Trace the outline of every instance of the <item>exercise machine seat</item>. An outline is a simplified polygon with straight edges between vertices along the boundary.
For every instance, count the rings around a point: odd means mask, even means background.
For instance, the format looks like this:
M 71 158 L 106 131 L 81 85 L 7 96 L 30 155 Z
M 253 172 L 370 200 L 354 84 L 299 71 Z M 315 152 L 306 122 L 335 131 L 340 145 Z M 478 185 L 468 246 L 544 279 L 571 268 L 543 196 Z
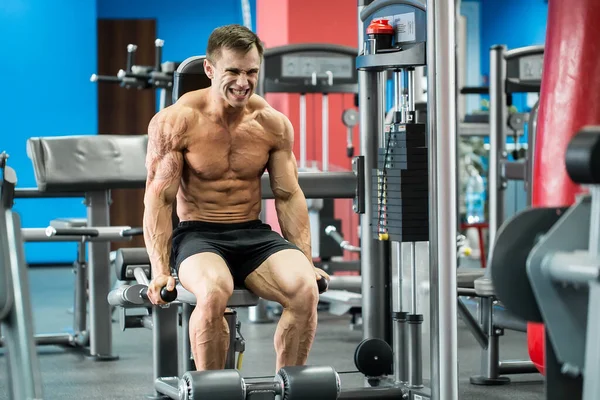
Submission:
M 121 271 L 129 266 L 133 266 L 150 267 L 150 260 L 145 248 L 123 248 L 116 251 L 115 266 L 116 271 Z M 236 287 L 228 302 L 228 307 L 247 307 L 254 306 L 258 303 L 259 297 L 247 289 Z
M 475 286 L 475 281 L 480 278 L 483 277 L 486 270 L 481 268 L 458 267 L 457 272 L 457 286 L 460 288 L 466 288 L 473 289 Z
M 120 189 L 145 188 L 146 174 L 145 160 L 147 148 L 147 135 L 84 135 L 80 136 L 34 137 L 27 140 L 27 153 L 33 164 L 35 179 L 39 190 L 49 192 L 84 192 Z
M 211 82 L 204 72 L 204 64 L 205 56 L 192 56 L 182 62 L 174 73 L 174 79 L 172 96 L 173 104 L 183 95 L 188 92 L 209 87 Z

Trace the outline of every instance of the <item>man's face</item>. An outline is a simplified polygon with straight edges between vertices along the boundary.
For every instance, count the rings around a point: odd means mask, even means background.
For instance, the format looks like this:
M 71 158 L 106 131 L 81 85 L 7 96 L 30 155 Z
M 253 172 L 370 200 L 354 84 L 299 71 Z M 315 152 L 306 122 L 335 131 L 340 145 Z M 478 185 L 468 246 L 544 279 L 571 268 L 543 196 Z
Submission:
M 205 70 L 208 76 L 212 81 L 212 86 L 221 96 L 226 103 L 235 108 L 244 107 L 256 88 L 258 77 L 259 69 L 261 61 L 257 50 L 254 46 L 251 50 L 245 53 L 228 49 L 222 49 L 220 57 L 213 64 L 205 60 Z

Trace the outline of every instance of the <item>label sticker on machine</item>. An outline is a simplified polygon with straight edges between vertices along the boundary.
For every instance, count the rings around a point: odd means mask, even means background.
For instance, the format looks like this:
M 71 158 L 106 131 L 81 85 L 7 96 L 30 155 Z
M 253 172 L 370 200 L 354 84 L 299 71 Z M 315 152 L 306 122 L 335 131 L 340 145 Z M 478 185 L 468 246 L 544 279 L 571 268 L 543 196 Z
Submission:
M 326 76 L 329 70 L 335 78 L 339 78 L 348 79 L 352 78 L 354 65 L 352 57 L 316 56 L 308 55 L 304 56 L 300 55 L 290 55 L 282 57 L 282 77 L 289 78 L 311 78 L 314 72 L 320 78 Z
M 411 13 L 397 14 L 392 16 L 380 17 L 388 20 L 390 24 L 394 27 L 396 34 L 396 42 L 411 42 L 416 40 L 415 13 Z

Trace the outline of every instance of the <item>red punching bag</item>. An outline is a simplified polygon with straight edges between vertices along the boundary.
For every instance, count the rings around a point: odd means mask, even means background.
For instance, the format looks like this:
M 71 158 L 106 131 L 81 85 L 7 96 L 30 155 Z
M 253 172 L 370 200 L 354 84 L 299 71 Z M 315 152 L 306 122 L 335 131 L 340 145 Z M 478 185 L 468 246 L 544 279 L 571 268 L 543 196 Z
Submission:
M 571 181 L 566 172 L 565 163 L 565 152 L 570 139 L 579 129 L 586 125 L 600 123 L 600 63 L 597 58 L 600 53 L 600 0 L 549 0 L 542 84 L 541 88 L 536 145 L 534 158 L 532 203 L 534 207 L 545 207 L 568 206 L 574 203 L 575 195 L 583 190 Z M 528 324 L 528 345 L 531 359 L 544 374 L 544 326 L 539 324 Z

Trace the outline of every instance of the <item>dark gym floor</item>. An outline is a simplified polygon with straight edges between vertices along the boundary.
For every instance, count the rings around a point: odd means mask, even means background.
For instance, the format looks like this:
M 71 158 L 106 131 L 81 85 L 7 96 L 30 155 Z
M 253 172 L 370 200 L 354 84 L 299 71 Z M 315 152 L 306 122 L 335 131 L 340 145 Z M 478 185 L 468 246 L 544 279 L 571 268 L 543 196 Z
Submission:
M 133 329 L 121 332 L 117 323 L 113 323 L 113 338 L 114 350 L 121 358 L 116 362 L 92 362 L 77 352 L 53 346 L 38 347 L 42 371 L 45 399 L 139 399 L 152 392 L 152 363 L 151 332 L 146 329 Z M 541 375 L 537 374 L 511 376 L 512 383 L 506 386 L 492 387 L 472 386 L 468 377 L 478 373 L 480 361 L 480 347 L 461 321 L 458 323 L 459 399 L 506 400 L 516 398 L 523 400 L 543 400 L 543 381 Z M 30 279 L 36 331 L 43 333 L 61 332 L 70 326 L 72 317 L 67 311 L 72 306 L 73 274 L 69 268 L 45 268 L 30 269 Z M 308 363 L 332 365 L 338 371 L 356 371 L 353 361 L 354 349 L 361 339 L 361 333 L 348 328 L 348 318 L 321 313 L 316 339 Z M 274 374 L 275 358 L 272 339 L 276 324 L 246 324 L 246 312 L 239 310 L 243 331 L 246 341 L 246 350 L 242 372 L 244 376 L 265 376 Z M 506 335 L 501 339 L 501 359 L 523 359 L 526 355 L 526 336 L 522 333 L 506 331 Z M 6 388 L 6 359 L 0 356 L 0 399 L 8 399 Z M 359 387 L 364 384 L 360 374 L 341 374 L 343 387 Z M 424 367 L 428 368 L 429 361 L 424 359 Z

